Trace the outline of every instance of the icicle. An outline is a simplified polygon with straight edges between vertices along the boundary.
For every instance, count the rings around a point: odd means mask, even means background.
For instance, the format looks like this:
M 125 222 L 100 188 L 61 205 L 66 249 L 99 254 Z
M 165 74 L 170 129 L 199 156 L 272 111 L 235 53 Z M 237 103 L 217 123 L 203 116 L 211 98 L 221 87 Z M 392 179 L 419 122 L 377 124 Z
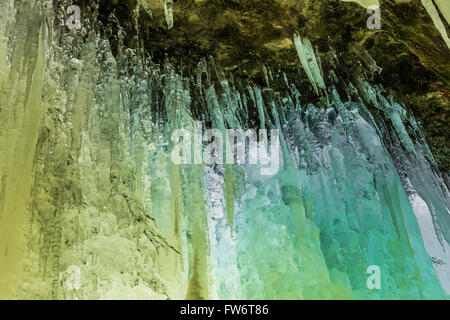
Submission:
M 345 127 L 348 134 L 350 132 L 351 122 L 351 118 L 347 109 L 344 104 L 343 104 L 339 95 L 335 87 L 333 85 L 332 90 L 332 97 L 333 95 L 335 105 L 338 112 L 342 119 L 344 127 Z
M 229 83 L 221 66 L 219 65 L 216 66 L 211 56 L 211 61 L 214 69 L 216 72 L 217 77 L 223 89 L 227 94 L 227 96 L 230 92 L 230 88 Z
M 173 0 L 164 0 L 164 9 L 166 22 L 169 30 L 173 27 L 174 22 L 173 21 Z
M 427 12 L 431 18 L 436 28 L 440 33 L 448 48 L 450 49 L 450 40 L 447 34 L 446 28 L 444 24 L 441 19 L 438 11 L 431 0 L 421 0 L 422 5 L 424 6 Z
M 317 61 L 317 65 L 319 68 L 320 74 L 320 78 L 323 79 L 324 77 L 324 73 L 322 67 L 322 63 L 321 58 L 318 51 L 317 46 L 316 48 L 315 46 L 314 51 L 313 51 Z M 323 83 L 323 80 L 322 81 Z
M 338 83 L 338 79 L 333 69 L 330 69 L 329 74 L 329 79 L 336 84 Z
M 380 74 L 382 70 L 376 63 L 372 57 L 365 48 L 358 44 L 359 43 L 354 43 L 352 46 L 353 51 L 361 58 L 367 67 L 368 67 L 372 74 L 376 73 Z
M 265 114 L 265 110 L 264 103 L 262 98 L 261 91 L 259 87 L 255 86 L 253 89 L 255 94 L 256 104 L 257 105 L 260 122 L 260 127 L 261 129 L 265 129 L 266 127 Z
M 207 80 L 206 86 L 210 86 L 211 83 L 210 74 L 208 71 L 206 60 L 204 58 L 199 61 L 197 68 L 197 85 L 201 91 L 203 89 L 202 80 L 203 73 L 204 74 L 206 74 Z
M 283 78 L 287 88 L 289 88 L 289 84 L 286 73 L 284 71 L 283 74 Z
M 447 1 L 449 0 L 435 0 L 435 2 L 440 12 L 444 17 L 449 25 L 450 25 L 450 2 Z
M 263 65 L 263 70 L 266 82 L 267 87 L 270 88 L 269 79 L 269 77 L 267 69 L 265 65 Z
M 303 40 L 297 32 L 294 36 L 294 41 L 300 61 L 317 95 L 319 95 L 319 89 L 327 90 L 326 89 L 318 63 L 316 59 L 315 54 L 310 41 L 306 38 Z
M 394 101 L 392 97 L 390 97 L 391 103 L 391 107 L 390 118 L 400 140 L 404 147 L 411 153 L 416 154 L 416 152 L 413 141 L 411 139 L 404 125 L 404 120 L 406 120 L 406 112 L 399 104 Z

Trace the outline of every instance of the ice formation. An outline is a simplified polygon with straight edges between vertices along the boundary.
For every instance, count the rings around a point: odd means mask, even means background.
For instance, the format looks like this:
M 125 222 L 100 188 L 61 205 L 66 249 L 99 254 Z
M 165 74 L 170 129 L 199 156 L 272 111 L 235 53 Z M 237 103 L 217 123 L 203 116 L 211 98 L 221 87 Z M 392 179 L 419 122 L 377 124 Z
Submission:
M 277 83 L 279 90 L 251 85 L 224 72 L 212 59 L 200 61 L 197 77 L 180 75 L 172 64 L 157 65 L 148 56 L 119 46 L 120 53 L 114 58 L 109 42 L 93 31 L 85 31 L 83 43 L 69 33 L 62 37 L 52 24 L 45 23 L 53 13 L 27 1 L 18 2 L 16 9 L 7 1 L 0 1 L 0 36 L 0 56 L 0 297 L 54 299 L 174 299 L 178 298 L 261 299 L 330 299 L 343 298 L 366 299 L 441 299 L 450 293 L 450 195 L 430 152 L 420 125 L 394 98 L 387 96 L 382 87 L 373 85 L 361 74 L 350 80 L 340 77 L 338 71 L 321 64 L 308 39 L 296 35 L 294 39 L 300 61 L 312 86 L 298 88 L 283 75 L 266 70 L 268 84 Z M 176 165 L 169 160 L 174 144 L 169 138 L 175 129 L 194 130 L 196 120 L 217 130 L 258 128 L 279 130 L 282 148 L 282 165 L 275 175 L 263 176 L 258 165 Z M 366 285 L 368 267 L 376 265 L 381 269 L 381 290 L 370 290 Z M 80 288 L 67 286 L 65 280 L 73 270 L 80 270 Z M 340 64 L 335 53 L 321 60 L 328 66 Z M 321 99 L 305 101 L 302 94 L 312 89 Z M 169 1 L 165 1 L 169 28 L 172 20 Z
M 440 33 L 450 51 L 450 40 L 448 36 L 446 28 L 439 14 L 439 12 L 432 1 L 433 0 L 421 0 L 422 5 L 424 6 L 427 12 L 431 18 L 436 28 Z M 439 3 L 438 7 L 445 8 L 443 4 Z M 448 12 L 444 11 L 442 12 L 445 12 L 445 16 L 448 20 Z
M 174 23 L 173 18 L 173 0 L 163 0 L 164 2 L 164 9 L 166 21 L 169 30 L 170 29 L 172 28 Z
M 325 86 L 316 58 L 315 54 L 309 39 L 302 39 L 297 32 L 294 36 L 294 41 L 300 61 L 313 87 L 317 94 L 319 94 L 319 89 L 326 90 Z

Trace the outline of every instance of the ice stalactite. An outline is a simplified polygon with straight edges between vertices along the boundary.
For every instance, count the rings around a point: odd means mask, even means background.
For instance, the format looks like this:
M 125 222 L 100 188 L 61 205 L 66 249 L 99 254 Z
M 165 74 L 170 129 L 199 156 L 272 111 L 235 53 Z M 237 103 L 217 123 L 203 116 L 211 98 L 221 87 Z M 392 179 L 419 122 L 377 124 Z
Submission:
M 298 90 L 288 84 L 291 93 L 280 100 L 270 100 L 270 89 L 250 88 L 249 98 L 258 112 L 259 125 L 278 127 L 282 132 L 283 158 L 293 157 L 289 166 L 286 160 L 280 173 L 271 178 L 258 175 L 252 166 L 243 165 L 246 175 L 243 195 L 237 204 L 234 226 L 227 224 L 225 216 L 218 213 L 214 215 L 211 247 L 217 261 L 213 262 L 214 290 L 222 298 L 234 298 L 238 294 L 240 298 L 349 298 L 443 298 L 444 294 L 441 287 L 448 291 L 448 271 L 445 247 L 449 244 L 440 234 L 449 234 L 441 229 L 448 226 L 448 191 L 438 172 L 433 174 L 438 180 L 416 183 L 422 191 L 431 187 L 433 191 L 426 196 L 434 198 L 437 213 L 426 212 L 413 196 L 408 196 L 407 182 L 401 178 L 402 165 L 410 166 L 394 155 L 400 154 L 408 158 L 431 157 L 419 130 L 413 130 L 417 136 L 412 139 L 406 127 L 414 127 L 415 122 L 392 97 L 385 97 L 382 87 L 372 86 L 365 80 L 357 81 L 358 89 L 349 82 L 347 95 L 351 101 L 344 101 L 336 88 L 331 88 L 329 105 L 304 107 L 290 98 L 298 96 Z M 367 290 L 363 271 L 370 265 L 379 265 L 385 275 L 380 292 Z M 392 124 L 386 125 L 382 119 L 369 113 L 366 103 L 383 110 Z M 234 228 L 234 238 L 227 237 L 227 228 Z M 227 108 L 224 100 L 216 99 L 222 110 Z M 424 233 L 431 228 L 435 229 L 436 237 Z M 320 248 L 315 245 L 315 238 L 320 235 Z M 432 157 L 424 163 L 433 168 Z M 219 177 L 208 182 L 221 184 Z M 406 288 L 398 284 L 409 282 Z M 314 270 L 308 269 L 311 264 L 315 266 Z M 235 264 L 240 267 L 238 271 L 234 269 Z M 423 214 L 426 218 L 416 219 Z
M 441 19 L 439 13 L 432 0 L 421 0 L 422 5 L 424 6 L 426 10 L 433 22 L 437 30 L 438 30 L 450 51 L 450 40 L 445 26 Z M 446 14 L 446 17 L 448 17 L 448 14 Z
M 412 115 L 380 86 L 371 84 L 363 73 L 344 77 L 339 71 L 339 56 L 333 51 L 319 56 L 308 39 L 296 35 L 294 39 L 300 60 L 309 80 L 299 83 L 266 67 L 266 88 L 228 74 L 212 59 L 202 59 L 198 65 L 196 78 L 182 75 L 172 63 L 157 64 L 139 50 L 127 49 L 117 40 L 116 57 L 110 43 L 86 23 L 83 38 L 44 22 L 64 15 L 55 8 L 55 17 L 43 6 L 20 2 L 16 11 L 8 6 L 9 21 L 0 19 L 0 34 L 8 34 L 8 41 L 0 43 L 0 253 L 0 297 L 17 298 L 102 299 L 205 299 L 327 299 L 345 298 L 368 299 L 444 299 L 449 292 L 450 195 L 428 147 L 424 133 Z M 251 128 L 267 130 L 271 135 L 257 141 L 257 152 L 265 161 L 279 155 L 277 167 L 268 175 L 262 173 L 267 164 L 244 161 L 213 163 L 192 151 L 193 164 L 174 162 L 172 157 L 179 141 L 172 139 L 178 129 L 201 134 L 198 142 L 211 156 L 210 136 L 197 127 L 213 129 L 225 136 L 230 128 L 252 135 Z M 381 286 L 378 291 L 367 288 L 367 268 L 374 265 L 381 269 Z M 80 287 L 70 288 L 65 280 L 74 269 L 80 274 Z M 236 139 L 236 150 L 242 149 L 252 160 L 246 139 Z M 376 64 L 360 49 L 362 62 L 377 71 Z M 235 159 L 234 149 L 226 147 L 221 159 Z M 278 136 L 279 148 L 272 149 L 274 136 Z M 111 16 L 118 31 L 121 22 Z
M 364 47 L 363 47 L 359 44 L 355 43 L 352 47 L 353 51 L 357 53 L 358 55 L 362 60 L 366 66 L 370 70 L 372 74 L 376 73 L 380 74 L 382 70 L 376 63 L 372 57 Z
M 447 21 L 447 22 L 450 26 L 450 4 L 448 1 L 444 0 L 435 0 L 436 4 L 440 11 L 440 12 L 444 17 Z
M 326 90 L 325 86 L 320 70 L 320 68 L 317 62 L 315 54 L 310 41 L 306 38 L 302 39 L 297 32 L 294 36 L 294 41 L 300 61 L 316 93 L 319 94 L 319 89 Z
M 171 29 L 172 28 L 174 24 L 173 15 L 173 0 L 163 0 L 164 2 L 164 7 L 165 17 L 168 28 L 169 29 Z

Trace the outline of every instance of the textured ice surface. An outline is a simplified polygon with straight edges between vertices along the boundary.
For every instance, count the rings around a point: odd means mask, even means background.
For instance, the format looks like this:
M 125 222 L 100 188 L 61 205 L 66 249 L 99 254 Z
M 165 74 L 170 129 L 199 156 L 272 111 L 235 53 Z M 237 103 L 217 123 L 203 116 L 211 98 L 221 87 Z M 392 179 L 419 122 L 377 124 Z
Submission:
M 171 64 L 155 65 L 147 56 L 118 45 L 119 53 L 114 57 L 109 43 L 93 31 L 85 31 L 83 42 L 68 32 L 61 36 L 50 23 L 54 11 L 17 1 L 17 12 L 1 1 L 0 35 L 13 40 L 0 43 L 0 297 L 53 299 L 149 299 L 184 298 L 259 299 L 392 298 L 401 299 L 444 298 L 449 291 L 450 198 L 448 189 L 428 147 L 421 127 L 397 100 L 388 96 L 381 86 L 372 85 L 362 74 L 348 81 L 334 71 L 324 70 L 309 41 L 296 35 L 294 39 L 300 60 L 310 82 L 298 88 L 282 75 L 274 75 L 266 68 L 269 87 L 277 80 L 278 92 L 233 78 L 211 60 L 200 62 L 197 78 L 181 76 Z M 259 128 L 279 130 L 281 150 L 280 170 L 271 176 L 261 175 L 261 164 L 176 165 L 169 159 L 175 143 L 169 138 L 176 129 L 194 130 L 195 120 L 218 130 Z M 380 266 L 381 290 L 368 290 L 366 269 L 372 265 Z M 79 270 L 80 288 L 68 287 L 66 280 L 73 270 Z M 319 99 L 306 102 L 301 94 L 313 89 Z M 337 55 L 333 53 L 325 65 L 339 65 Z M 366 55 L 366 64 L 374 64 Z

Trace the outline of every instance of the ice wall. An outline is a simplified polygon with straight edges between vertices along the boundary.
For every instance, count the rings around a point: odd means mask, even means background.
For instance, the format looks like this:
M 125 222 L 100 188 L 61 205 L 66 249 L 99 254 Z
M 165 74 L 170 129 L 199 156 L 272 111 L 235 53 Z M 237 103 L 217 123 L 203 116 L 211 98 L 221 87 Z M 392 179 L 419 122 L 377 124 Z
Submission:
M 13 8 L 1 12 L 9 18 L 1 20 L 1 35 L 9 41 L 1 41 L 0 108 L 0 249 L 0 298 L 63 299 L 160 299 L 185 297 L 186 285 L 181 256 L 181 240 L 174 226 L 157 228 L 151 191 L 158 188 L 152 181 L 152 169 L 157 164 L 150 160 L 160 144 L 153 125 L 152 112 L 147 107 L 153 99 L 156 103 L 161 97 L 152 92 L 152 86 L 160 86 L 160 76 L 156 70 L 146 68 L 146 61 L 138 59 L 131 50 L 123 52 L 118 60 L 113 57 L 109 43 L 98 36 L 89 21 L 84 21 L 84 29 L 68 31 L 64 26 L 56 30 L 53 26 L 53 19 L 64 21 L 68 2 L 54 9 L 51 2 L 25 1 L 15 3 Z M 177 215 L 176 206 L 157 208 L 164 216 Z M 175 187 L 178 181 L 176 176 L 170 176 L 169 181 Z M 168 196 L 175 197 L 176 189 Z
M 426 137 L 412 115 L 380 86 L 371 84 L 361 73 L 348 80 L 339 74 L 339 56 L 334 54 L 317 57 L 308 38 L 294 36 L 300 63 L 310 82 L 298 88 L 283 75 L 267 73 L 268 87 L 258 87 L 225 73 L 212 59 L 200 61 L 197 77 L 182 75 L 172 64 L 157 65 L 142 51 L 123 48 L 119 41 L 115 57 L 111 45 L 85 20 L 83 29 L 69 31 L 50 22 L 65 19 L 64 6 L 55 9 L 49 1 L 0 2 L 0 71 L 0 298 L 75 299 L 208 299 L 328 299 L 345 298 L 368 299 L 441 299 L 449 293 L 450 243 L 449 193 L 426 142 Z M 261 164 L 175 164 L 170 156 L 176 144 L 170 137 L 180 127 L 192 133 L 199 121 L 205 129 L 261 129 L 278 130 L 280 139 L 280 168 L 271 175 L 261 175 Z M 367 268 L 374 265 L 381 269 L 381 289 L 369 290 Z M 301 93 L 314 91 L 314 101 L 305 101 Z M 366 51 L 362 62 L 374 64 Z M 122 29 L 117 19 L 113 16 L 119 35 Z M 275 82 L 277 90 L 268 88 Z
M 228 236 L 226 218 L 216 206 L 211 217 L 216 261 L 213 268 L 217 296 L 221 298 L 274 299 L 280 298 L 297 299 L 343 298 L 378 299 L 441 298 L 445 297 L 441 287 L 448 289 L 448 241 L 440 233 L 448 235 L 448 214 L 448 191 L 434 165 L 420 129 L 416 127 L 414 139 L 403 137 L 409 120 L 387 111 L 388 124 L 381 118 L 374 119 L 365 105 L 373 102 L 356 91 L 349 93 L 351 100 L 343 102 L 334 88 L 328 105 L 317 107 L 311 104 L 304 106 L 295 102 L 296 89 L 292 86 L 286 96 L 276 101 L 270 117 L 282 119 L 281 127 L 291 160 L 273 177 L 261 177 L 252 166 L 244 167 L 246 174 L 242 195 L 237 203 L 232 239 Z M 381 290 L 368 290 L 366 268 L 376 264 L 382 271 Z M 371 87 L 376 96 L 374 101 L 379 104 L 383 93 L 380 89 Z M 428 209 L 418 197 L 424 197 L 434 211 Z M 385 101 L 390 105 L 394 103 L 396 112 L 402 113 L 400 104 Z M 221 185 L 221 179 L 217 176 L 211 183 Z M 367 90 L 367 85 L 360 85 L 359 90 Z M 271 89 L 264 89 L 268 97 Z M 412 164 L 404 159 L 415 159 Z

